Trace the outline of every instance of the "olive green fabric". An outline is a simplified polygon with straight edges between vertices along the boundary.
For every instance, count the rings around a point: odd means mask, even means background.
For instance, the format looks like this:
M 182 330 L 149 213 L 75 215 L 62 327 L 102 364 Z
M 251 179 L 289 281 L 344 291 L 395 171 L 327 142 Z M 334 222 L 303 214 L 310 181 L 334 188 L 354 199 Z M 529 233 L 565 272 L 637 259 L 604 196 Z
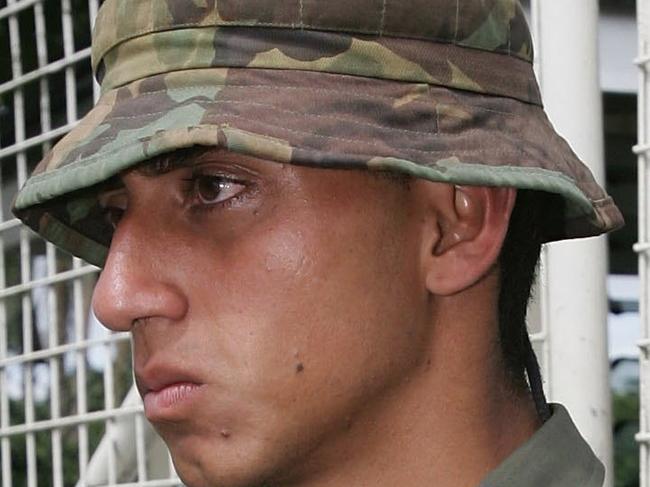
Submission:
M 115 175 L 160 154 L 197 145 L 219 147 L 276 162 L 331 168 L 397 171 L 433 181 L 477 185 L 507 186 L 559 193 L 567 201 L 567 211 L 553 229 L 545 229 L 547 240 L 596 235 L 623 225 L 618 209 L 546 118 L 532 66 L 532 40 L 519 2 L 512 0 L 290 0 L 106 0 L 100 11 L 93 37 L 93 66 L 103 91 L 97 106 L 43 159 L 16 198 L 14 213 L 42 236 L 94 264 L 102 265 L 110 243 L 112 229 L 106 224 L 96 198 L 97 186 Z
M 496 469 L 487 476 L 479 487 L 603 487 L 605 469 L 578 431 L 565 408 L 557 404 L 551 404 L 552 416 L 535 434 L 532 438 L 517 450 Z

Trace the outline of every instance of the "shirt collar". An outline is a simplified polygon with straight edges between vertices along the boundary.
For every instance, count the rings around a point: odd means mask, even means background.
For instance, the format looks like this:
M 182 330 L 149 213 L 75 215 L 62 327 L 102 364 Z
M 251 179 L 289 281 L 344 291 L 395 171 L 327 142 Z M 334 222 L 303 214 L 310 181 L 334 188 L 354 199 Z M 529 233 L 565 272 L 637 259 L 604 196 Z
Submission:
M 580 434 L 565 408 L 557 404 L 551 404 L 552 416 L 535 434 L 483 480 L 479 487 L 599 487 L 603 485 L 604 467 Z

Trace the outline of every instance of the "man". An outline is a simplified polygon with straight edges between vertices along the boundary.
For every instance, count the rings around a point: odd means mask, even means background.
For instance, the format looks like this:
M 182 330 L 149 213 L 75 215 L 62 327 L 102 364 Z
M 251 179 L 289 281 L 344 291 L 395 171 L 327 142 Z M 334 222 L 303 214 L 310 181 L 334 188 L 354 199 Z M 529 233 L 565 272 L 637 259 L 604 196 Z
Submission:
M 532 68 L 532 44 L 520 5 L 513 0 L 291 1 L 108 0 L 101 9 L 93 39 L 93 67 L 104 92 L 96 108 L 43 160 L 16 200 L 15 213 L 45 238 L 103 268 L 94 296 L 95 315 L 110 329 L 132 332 L 136 381 L 149 419 L 166 441 L 182 479 L 190 486 L 581 486 L 602 486 L 603 470 L 561 406 L 545 404 L 536 361 L 525 329 L 525 310 L 542 241 L 601 234 L 623 224 L 619 211 L 545 118 Z

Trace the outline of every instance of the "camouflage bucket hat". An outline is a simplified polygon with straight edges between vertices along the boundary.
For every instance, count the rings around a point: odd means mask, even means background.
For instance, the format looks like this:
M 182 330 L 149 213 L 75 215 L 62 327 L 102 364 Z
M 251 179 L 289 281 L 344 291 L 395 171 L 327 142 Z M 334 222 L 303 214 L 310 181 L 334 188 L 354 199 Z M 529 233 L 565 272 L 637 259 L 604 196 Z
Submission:
M 544 113 L 532 65 L 533 57 L 530 34 L 519 1 L 513 0 L 238 0 L 107 0 L 100 10 L 93 36 L 93 67 L 103 93 L 95 108 L 45 157 L 16 198 L 14 211 L 24 222 L 47 239 L 94 264 L 102 265 L 112 236 L 98 206 L 95 187 L 124 170 L 163 153 L 194 146 L 213 146 L 278 162 L 323 167 L 397 171 L 433 181 L 472 185 L 506 186 L 560 193 L 567 203 L 565 216 L 548 240 L 595 235 L 622 226 L 621 213 L 550 123 Z

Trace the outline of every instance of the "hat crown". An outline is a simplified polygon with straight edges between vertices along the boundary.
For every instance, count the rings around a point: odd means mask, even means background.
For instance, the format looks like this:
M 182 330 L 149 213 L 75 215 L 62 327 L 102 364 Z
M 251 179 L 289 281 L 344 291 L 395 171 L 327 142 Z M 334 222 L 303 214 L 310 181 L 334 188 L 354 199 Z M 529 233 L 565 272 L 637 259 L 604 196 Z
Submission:
M 452 44 L 464 47 L 504 54 L 532 62 L 533 58 L 532 40 L 522 7 L 519 0 L 281 0 L 127 0 L 107 0 L 101 8 L 94 33 L 93 48 L 94 67 L 98 66 L 104 55 L 119 44 L 133 38 L 157 32 L 200 27 L 254 27 L 325 31 L 361 35 L 394 37 Z
M 93 40 L 93 66 L 103 92 L 96 107 L 43 159 L 15 200 L 14 211 L 24 222 L 51 241 L 99 266 L 108 253 L 112 231 L 96 196 L 97 185 L 153 157 L 192 146 L 217 147 L 266 160 L 322 168 L 350 168 L 397 172 L 428 180 L 452 184 L 513 187 L 561 194 L 568 206 L 556 226 L 542 230 L 547 240 L 595 235 L 621 226 L 621 213 L 576 155 L 554 130 L 544 112 L 534 71 L 531 37 L 521 6 L 517 0 L 242 0 L 107 0 L 99 13 Z

